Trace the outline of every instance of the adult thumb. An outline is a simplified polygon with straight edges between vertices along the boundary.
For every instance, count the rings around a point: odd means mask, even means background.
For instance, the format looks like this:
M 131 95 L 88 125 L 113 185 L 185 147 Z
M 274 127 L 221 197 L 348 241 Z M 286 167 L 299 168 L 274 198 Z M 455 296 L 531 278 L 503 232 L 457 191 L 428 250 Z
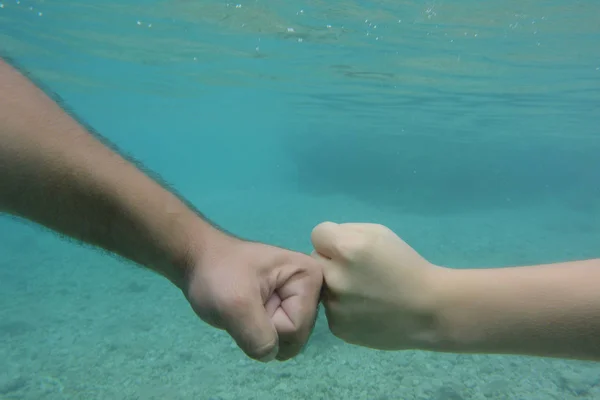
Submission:
M 256 295 L 254 300 L 242 301 L 236 300 L 237 304 L 227 310 L 222 317 L 223 326 L 244 353 L 249 357 L 253 359 L 265 362 L 271 361 L 275 359 L 279 350 L 278 335 L 276 329 L 260 299 L 260 295 Z

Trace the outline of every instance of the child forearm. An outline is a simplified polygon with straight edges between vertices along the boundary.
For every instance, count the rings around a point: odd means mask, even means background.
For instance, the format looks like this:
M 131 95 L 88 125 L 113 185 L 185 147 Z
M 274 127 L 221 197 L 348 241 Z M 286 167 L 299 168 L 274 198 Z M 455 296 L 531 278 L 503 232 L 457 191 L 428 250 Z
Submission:
M 439 342 L 433 345 L 436 350 L 458 352 L 499 353 L 600 360 L 600 259 L 524 267 L 468 270 L 445 270 L 437 281 L 437 305 L 436 320 Z

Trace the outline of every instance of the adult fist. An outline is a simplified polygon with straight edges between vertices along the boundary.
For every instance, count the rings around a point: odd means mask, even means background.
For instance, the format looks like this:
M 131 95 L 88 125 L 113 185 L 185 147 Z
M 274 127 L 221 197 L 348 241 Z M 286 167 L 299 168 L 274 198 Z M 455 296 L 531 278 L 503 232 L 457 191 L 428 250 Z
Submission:
M 350 343 L 373 348 L 389 350 L 424 348 L 432 340 L 435 331 L 433 313 L 435 302 L 433 291 L 435 279 L 442 268 L 433 265 L 427 261 L 389 229 L 382 225 L 362 223 L 337 224 L 326 222 L 315 227 L 312 233 L 312 240 L 315 250 L 313 256 L 322 265 L 325 283 L 322 298 L 331 331 L 338 337 Z
M 197 263 L 192 268 L 187 284 L 187 297 L 192 307 L 200 318 L 215 327 L 226 330 L 249 357 L 262 361 L 286 360 L 298 354 L 307 340 L 314 325 L 322 282 L 322 273 L 317 261 L 306 255 L 263 244 L 229 238 L 225 242 L 205 250 Z

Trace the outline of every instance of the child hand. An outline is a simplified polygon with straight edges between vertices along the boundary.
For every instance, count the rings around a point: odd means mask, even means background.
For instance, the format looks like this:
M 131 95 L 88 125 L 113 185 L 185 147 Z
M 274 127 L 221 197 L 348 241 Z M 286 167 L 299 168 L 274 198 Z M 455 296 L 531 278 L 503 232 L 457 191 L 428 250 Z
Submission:
M 435 299 L 433 295 L 434 280 L 445 269 L 435 266 L 427 261 L 389 229 L 382 225 L 363 223 L 338 224 L 326 222 L 315 227 L 312 233 L 312 240 L 315 250 L 313 255 L 320 263 L 323 269 L 325 283 L 322 298 L 330 329 L 336 336 L 349 343 L 379 349 L 391 350 L 423 348 L 434 338 L 434 315 Z

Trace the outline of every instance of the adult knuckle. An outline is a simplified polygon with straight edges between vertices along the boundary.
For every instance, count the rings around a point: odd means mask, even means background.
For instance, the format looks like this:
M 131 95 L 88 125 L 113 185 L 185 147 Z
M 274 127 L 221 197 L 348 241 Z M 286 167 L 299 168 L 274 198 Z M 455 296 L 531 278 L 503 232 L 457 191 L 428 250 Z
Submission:
M 250 358 L 258 360 L 262 359 L 268 356 L 273 350 L 277 344 L 277 339 L 273 339 L 269 341 L 269 342 L 249 347 L 247 351 L 247 354 Z

